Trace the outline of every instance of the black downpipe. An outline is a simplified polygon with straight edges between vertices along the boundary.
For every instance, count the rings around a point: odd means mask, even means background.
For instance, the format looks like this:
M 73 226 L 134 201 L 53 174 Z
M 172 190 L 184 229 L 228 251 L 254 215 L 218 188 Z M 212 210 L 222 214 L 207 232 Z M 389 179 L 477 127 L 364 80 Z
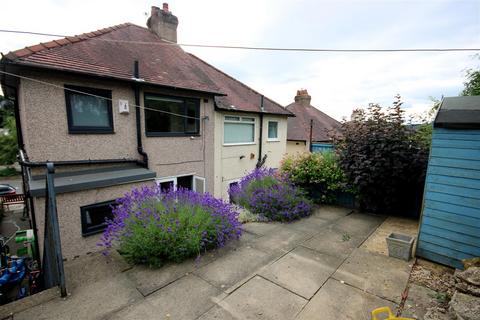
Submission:
M 138 84 L 134 84 L 134 89 L 136 116 L 136 122 L 137 144 L 137 150 L 139 154 L 143 157 L 143 166 L 148 169 L 149 165 L 148 164 L 148 154 L 144 151 L 142 141 L 141 123 L 140 102 L 140 90 Z M 139 80 L 139 65 L 138 60 L 134 60 L 134 78 Z
M 310 122 L 310 132 L 309 141 L 310 139 L 309 151 L 312 152 L 313 148 L 312 144 L 313 140 L 313 119 L 311 119 Z
M 263 115 L 264 109 L 264 97 L 265 96 L 261 95 L 261 104 L 260 123 L 259 127 L 260 131 L 259 138 L 259 153 L 257 162 L 256 167 L 259 168 L 263 165 L 266 159 L 262 159 L 262 155 L 263 137 L 263 123 L 264 113 Z

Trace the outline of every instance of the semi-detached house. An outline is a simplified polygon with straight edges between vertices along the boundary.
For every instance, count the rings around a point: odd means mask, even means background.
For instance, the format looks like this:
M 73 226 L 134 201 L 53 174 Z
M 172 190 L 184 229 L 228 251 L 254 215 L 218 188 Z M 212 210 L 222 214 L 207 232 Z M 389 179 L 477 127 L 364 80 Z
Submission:
M 211 193 L 218 197 L 228 198 L 227 188 L 264 159 L 266 166 L 277 167 L 286 150 L 287 118 L 293 114 L 283 107 L 197 57 L 184 51 L 176 44 L 178 19 L 168 10 L 168 4 L 161 9 L 153 6 L 146 28 L 128 23 L 32 46 L 6 54 L 1 61 L 1 81 L 3 93 L 15 100 L 19 145 L 29 163 L 55 162 L 55 183 L 61 240 L 64 258 L 68 258 L 94 251 L 106 218 L 111 214 L 110 206 L 114 200 L 135 187 L 157 183 L 164 187 L 182 187 Z M 41 247 L 45 209 L 45 167 L 24 168 L 30 174 L 26 182 L 31 216 Z

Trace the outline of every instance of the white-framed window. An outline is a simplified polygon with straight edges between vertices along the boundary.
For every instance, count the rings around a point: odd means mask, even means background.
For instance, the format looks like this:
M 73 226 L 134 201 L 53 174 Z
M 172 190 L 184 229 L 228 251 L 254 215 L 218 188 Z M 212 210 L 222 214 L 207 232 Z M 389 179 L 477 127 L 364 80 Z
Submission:
M 177 188 L 182 188 L 191 190 L 202 193 L 206 192 L 205 178 L 190 174 L 188 175 L 175 176 L 169 177 L 156 179 L 156 183 L 160 186 L 161 190 L 171 190 L 169 189 L 177 190 Z
M 268 121 L 268 141 L 277 141 L 279 140 L 278 133 L 278 122 L 276 121 Z
M 255 144 L 255 118 L 246 116 L 224 116 L 224 145 L 251 144 Z

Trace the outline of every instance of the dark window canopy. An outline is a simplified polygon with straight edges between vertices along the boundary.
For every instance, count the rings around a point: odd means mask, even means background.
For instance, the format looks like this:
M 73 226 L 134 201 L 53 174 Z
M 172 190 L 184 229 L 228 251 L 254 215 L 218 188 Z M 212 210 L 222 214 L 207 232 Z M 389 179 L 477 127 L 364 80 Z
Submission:
M 136 166 L 120 166 L 71 172 L 56 173 L 54 177 L 55 193 L 65 193 L 98 188 L 143 181 L 152 180 L 156 177 L 156 173 L 145 168 Z M 45 196 L 45 176 L 35 176 L 29 183 L 31 195 L 36 197 Z

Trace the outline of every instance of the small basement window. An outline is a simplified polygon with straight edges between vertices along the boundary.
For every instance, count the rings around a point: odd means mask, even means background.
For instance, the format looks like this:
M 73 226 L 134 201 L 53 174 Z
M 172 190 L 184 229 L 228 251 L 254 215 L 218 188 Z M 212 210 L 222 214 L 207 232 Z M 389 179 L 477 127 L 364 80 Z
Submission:
M 225 116 L 224 121 L 224 145 L 249 144 L 254 144 L 255 134 L 255 118 L 251 117 L 229 116 Z
M 160 187 L 162 191 L 175 190 L 181 188 L 195 191 L 200 193 L 204 193 L 206 188 L 205 182 L 205 178 L 194 175 L 187 175 L 183 176 L 178 176 L 174 177 L 157 179 L 156 182 Z
M 276 121 L 269 121 L 268 124 L 268 140 L 271 141 L 278 141 L 278 122 Z
M 86 134 L 91 133 L 113 133 L 113 122 L 112 105 L 111 101 L 112 95 L 110 90 L 97 89 L 77 86 L 65 85 L 65 92 L 67 112 L 67 117 L 69 133 L 82 133 Z
M 81 213 L 82 235 L 84 237 L 102 232 L 107 226 L 106 219 L 113 219 L 112 207 L 116 204 L 115 200 L 104 202 L 81 207 Z

